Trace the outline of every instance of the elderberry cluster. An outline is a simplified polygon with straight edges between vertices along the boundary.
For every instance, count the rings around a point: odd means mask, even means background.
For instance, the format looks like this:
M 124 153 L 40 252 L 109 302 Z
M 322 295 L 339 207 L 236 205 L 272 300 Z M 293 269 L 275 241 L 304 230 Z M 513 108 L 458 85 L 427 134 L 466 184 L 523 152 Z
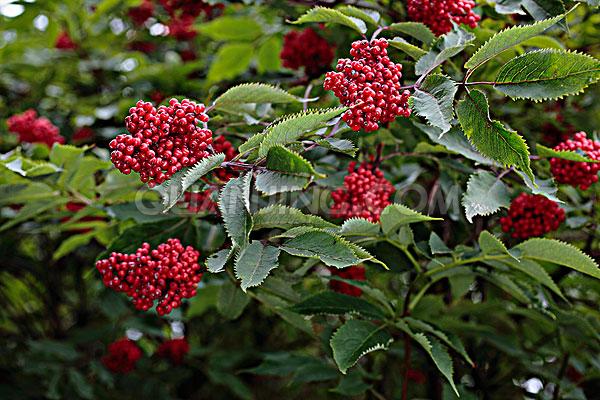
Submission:
M 280 57 L 283 62 L 283 66 L 294 70 L 298 70 L 303 67 L 306 74 L 310 77 L 319 76 L 324 70 L 330 66 L 334 56 L 334 49 L 329 43 L 312 29 L 308 28 L 300 32 L 296 31 L 289 31 L 284 37 L 284 42 Z
M 38 143 L 44 143 L 50 147 L 55 143 L 61 144 L 65 143 L 65 138 L 59 134 L 59 129 L 54 125 L 45 117 L 38 117 L 37 112 L 31 108 L 20 114 L 16 114 L 7 119 L 8 130 L 17 134 L 19 138 L 19 142 Z
M 224 153 L 226 161 L 230 161 L 238 155 L 236 148 L 226 139 L 224 135 L 219 135 L 213 139 L 213 149 L 215 153 Z M 238 175 L 230 169 L 220 168 L 214 170 L 214 174 L 221 182 L 226 182 Z
M 340 278 L 359 281 L 366 281 L 366 272 L 364 267 L 360 266 L 352 266 L 344 269 L 330 268 L 331 274 L 332 276 L 336 276 Z M 344 282 L 333 279 L 329 281 L 329 287 L 333 290 L 340 293 L 356 297 L 358 297 L 362 294 L 362 290 L 358 287 Z
M 77 44 L 73 41 L 68 32 L 64 31 L 62 31 L 57 38 L 55 42 L 55 48 L 61 50 L 65 51 L 77 49 Z
M 600 170 L 600 163 L 583 162 L 579 162 L 556 158 L 550 159 L 551 171 L 557 182 L 571 185 L 575 187 L 579 186 L 582 190 L 586 190 L 594 183 L 598 181 L 598 173 Z M 589 158 L 600 161 L 600 142 L 588 139 L 585 132 L 579 132 L 574 135 L 574 138 L 559 144 L 553 149 L 559 151 L 583 151 Z
M 501 218 L 500 221 L 502 229 L 505 233 L 510 233 L 513 238 L 520 239 L 524 239 L 541 236 L 548 232 L 556 230 L 565 219 L 565 211 L 556 203 L 541 195 L 530 195 L 526 193 L 522 193 L 512 201 L 507 216 Z
M 465 24 L 472 28 L 476 27 L 480 17 L 471 10 L 476 6 L 474 0 L 407 0 L 407 10 L 409 17 L 412 21 L 421 22 L 428 26 L 437 36 L 442 35 L 452 30 L 452 22 L 459 24 Z
M 214 190 L 210 188 L 200 192 L 185 192 L 184 197 L 184 202 L 188 211 L 192 213 L 198 213 L 203 212 L 211 214 L 215 214 L 218 213 L 218 207 L 216 202 L 212 198 Z
M 185 338 L 178 338 L 165 341 L 166 342 L 161 343 L 157 350 L 157 355 L 162 358 L 169 360 L 173 365 L 179 365 L 183 363 L 183 359 L 190 349 L 190 345 Z
M 368 163 L 363 163 L 356 169 L 356 162 L 350 162 L 348 169 L 349 174 L 344 179 L 344 187 L 333 191 L 331 195 L 334 202 L 330 211 L 332 217 L 346 219 L 357 217 L 363 218 L 373 222 L 378 221 L 381 213 L 385 207 L 392 203 L 389 199 L 394 190 L 393 186 L 383 175 L 382 171 Z
M 154 10 L 154 5 L 153 0 L 143 0 L 141 4 L 135 7 L 131 7 L 128 11 L 128 16 L 136 25 L 141 26 L 150 18 L 153 16 Z
M 129 116 L 125 118 L 126 127 L 130 134 L 121 134 L 111 141 L 109 145 L 112 150 L 111 159 L 116 168 L 127 175 L 132 171 L 140 173 L 141 182 L 147 182 L 150 187 L 160 184 L 168 179 L 175 173 L 184 167 L 194 165 L 201 159 L 210 156 L 207 150 L 212 141 L 212 133 L 209 129 L 197 127 L 200 122 L 205 123 L 210 119 L 204 112 L 206 106 L 184 99 L 181 103 L 175 99 L 171 99 L 168 106 L 160 106 L 157 110 L 151 103 L 140 101 L 129 110 Z
M 325 90 L 332 90 L 343 105 L 351 107 L 341 116 L 353 131 L 363 129 L 367 132 L 373 131 L 379 128 L 379 123 L 387 123 L 392 121 L 398 116 L 409 117 L 411 112 L 408 102 L 411 93 L 407 90 L 401 91 L 402 64 L 392 63 L 387 54 L 388 43 L 386 39 L 375 39 L 370 42 L 366 40 L 353 42 L 350 53 L 354 59 L 339 59 L 337 65 L 337 72 L 327 72 L 324 84 Z
M 165 243 L 161 244 L 155 249 L 151 249 L 149 244 L 145 243 L 133 254 L 111 253 L 109 258 L 97 261 L 96 267 L 102 276 L 104 285 L 118 292 L 124 292 L 130 297 L 136 309 L 145 311 L 151 308 L 157 302 L 156 310 L 159 315 L 168 314 L 174 309 L 180 306 L 183 298 L 190 298 L 196 295 L 197 286 L 201 279 L 202 275 L 198 261 L 200 253 L 191 246 L 184 247 L 178 239 L 170 239 Z
M 135 367 L 137 362 L 142 356 L 142 351 L 135 342 L 127 338 L 123 338 L 111 343 L 108 347 L 108 353 L 102 357 L 102 364 L 109 370 L 116 373 L 123 373 L 123 374 L 131 372 Z

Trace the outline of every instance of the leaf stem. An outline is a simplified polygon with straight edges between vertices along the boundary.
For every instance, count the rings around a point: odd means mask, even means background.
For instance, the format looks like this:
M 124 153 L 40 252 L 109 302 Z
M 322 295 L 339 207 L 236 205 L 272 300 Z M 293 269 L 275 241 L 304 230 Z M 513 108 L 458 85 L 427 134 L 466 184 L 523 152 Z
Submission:
M 494 256 L 486 255 L 482 255 L 484 256 L 479 256 L 467 259 L 457 261 L 426 271 L 423 275 L 428 277 L 436 274 L 442 272 L 446 271 L 455 267 L 489 260 L 501 260 L 506 259 L 511 257 L 508 255 L 498 255 Z
M 410 252 L 407 247 L 388 238 L 384 239 L 388 243 L 401 250 L 411 262 L 415 269 L 419 274 L 423 271 L 421 266 Z

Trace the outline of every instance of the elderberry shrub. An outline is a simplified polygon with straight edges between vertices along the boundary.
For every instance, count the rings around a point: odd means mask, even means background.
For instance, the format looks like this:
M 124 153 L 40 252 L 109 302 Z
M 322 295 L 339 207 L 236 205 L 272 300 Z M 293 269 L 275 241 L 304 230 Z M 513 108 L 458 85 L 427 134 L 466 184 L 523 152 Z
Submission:
M 124 337 L 114 342 L 109 345 L 107 354 L 103 356 L 101 360 L 104 366 L 109 370 L 116 373 L 126 374 L 134 370 L 137 362 L 142 356 L 142 352 L 138 345 L 133 341 Z
M 366 281 L 366 269 L 362 266 L 352 266 L 344 269 L 330 268 L 331 274 L 340 278 L 359 281 Z M 332 279 L 329 282 L 329 287 L 334 291 L 355 297 L 359 297 L 362 293 L 362 290 L 358 287 L 345 282 Z
M 451 31 L 453 22 L 457 24 L 465 24 L 472 28 L 476 27 L 480 17 L 471 10 L 476 6 L 474 0 L 407 0 L 407 12 L 410 19 L 417 22 L 421 22 L 428 26 L 437 36 L 442 35 Z
M 560 225 L 565 219 L 565 211 L 555 202 L 541 195 L 531 195 L 526 193 L 522 193 L 512 201 L 507 216 L 501 218 L 500 222 L 503 231 L 510 234 L 514 239 L 526 239 L 532 237 L 538 237 L 550 232 L 558 229 Z
M 336 68 L 337 72 L 327 72 L 324 84 L 325 90 L 332 90 L 341 103 L 349 108 L 341 117 L 354 132 L 362 129 L 367 132 L 375 131 L 379 128 L 379 124 L 391 122 L 398 116 L 409 117 L 411 112 L 408 102 L 410 91 L 401 89 L 402 64 L 392 62 L 387 54 L 388 43 L 386 39 L 376 39 L 371 41 L 364 40 L 353 42 L 350 52 L 352 59 L 339 59 Z
M 582 162 L 572 161 L 553 157 L 550 161 L 552 173 L 557 182 L 571 185 L 575 187 L 579 186 L 582 190 L 586 190 L 594 183 L 598 181 L 598 173 L 600 170 L 600 163 Z M 588 139 L 585 132 L 579 132 L 574 135 L 573 139 L 566 140 L 555 147 L 554 150 L 561 151 L 583 151 L 589 158 L 600 161 L 600 142 Z
M 19 142 L 36 143 L 43 143 L 50 147 L 55 143 L 61 144 L 65 143 L 65 138 L 59 134 L 59 128 L 53 125 L 51 121 L 44 117 L 38 117 L 37 112 L 31 108 L 20 114 L 16 114 L 7 119 L 8 130 L 18 135 Z
M 289 31 L 284 37 L 283 47 L 280 56 L 284 67 L 296 70 L 303 68 L 306 74 L 310 77 L 319 76 L 323 71 L 329 67 L 334 57 L 334 48 L 323 38 L 311 28 L 307 28 L 300 32 L 296 31 Z

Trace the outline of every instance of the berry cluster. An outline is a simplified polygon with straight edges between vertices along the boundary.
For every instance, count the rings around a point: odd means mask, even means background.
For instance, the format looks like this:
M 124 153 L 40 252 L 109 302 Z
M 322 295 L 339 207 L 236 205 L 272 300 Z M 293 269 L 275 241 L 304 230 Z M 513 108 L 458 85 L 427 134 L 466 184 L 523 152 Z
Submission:
M 142 182 L 147 182 L 150 187 L 160 184 L 184 167 L 194 165 L 201 159 L 210 155 L 207 150 L 212 141 L 212 133 L 209 129 L 197 127 L 199 122 L 206 123 L 209 118 L 204 112 L 206 106 L 184 99 L 181 103 L 175 99 L 171 99 L 168 106 L 161 106 L 157 109 L 149 102 L 138 101 L 137 105 L 129 110 L 129 116 L 125 118 L 126 127 L 131 135 L 121 134 L 111 141 L 109 145 L 112 150 L 111 159 L 114 165 L 124 174 L 128 174 L 132 171 L 138 172 Z
M 393 63 L 387 55 L 388 43 L 386 39 L 376 39 L 370 42 L 366 40 L 353 42 L 350 53 L 354 59 L 339 59 L 337 65 L 337 72 L 327 72 L 324 84 L 325 90 L 332 90 L 343 105 L 351 107 L 341 116 L 354 132 L 363 129 L 367 132 L 373 131 L 379 128 L 379 123 L 387 123 L 392 121 L 398 116 L 409 117 L 411 112 L 408 102 L 411 93 L 407 90 L 401 91 L 402 64 Z
M 133 7 L 128 10 L 128 16 L 136 25 L 141 26 L 151 17 L 153 16 L 154 10 L 154 5 L 152 0 L 143 0 L 139 6 Z
M 62 31 L 57 38 L 55 42 L 55 48 L 61 50 L 72 50 L 77 49 L 77 45 L 71 38 L 68 32 L 64 31 Z
M 474 0 L 407 0 L 407 11 L 410 19 L 414 21 L 421 22 L 428 26 L 437 36 L 442 35 L 452 30 L 452 22 L 459 24 L 465 24 L 472 28 L 476 27 L 480 17 L 471 10 L 476 6 Z
M 152 307 L 157 300 L 156 312 L 160 315 L 168 314 L 175 308 L 179 307 L 183 298 L 190 298 L 196 295 L 197 286 L 202 276 L 198 262 L 199 252 L 190 246 L 184 247 L 178 239 L 170 239 L 165 243 L 161 244 L 155 249 L 151 249 L 149 244 L 145 243 L 133 254 L 111 253 L 110 257 L 97 262 L 96 267 L 102 276 L 103 282 L 106 286 L 118 292 L 123 292 L 130 296 L 136 309 L 146 311 Z
M 551 171 L 557 182 L 571 185 L 575 187 L 578 186 L 583 190 L 587 190 L 592 184 L 598 181 L 598 173 L 600 170 L 600 163 L 583 162 L 579 162 L 556 158 L 550 159 Z M 596 160 L 600 160 L 600 142 L 588 139 L 585 132 L 579 132 L 574 135 L 574 138 L 559 144 L 553 149 L 559 151 L 581 151 L 586 153 L 587 157 Z
M 102 357 L 102 364 L 109 370 L 116 373 L 129 373 L 134 369 L 137 362 L 142 357 L 142 352 L 135 342 L 126 338 L 124 338 L 111 343 L 108 347 L 108 354 Z
M 34 109 L 30 109 L 21 114 L 14 115 L 7 120 L 8 130 L 19 135 L 19 142 L 38 143 L 44 143 L 50 147 L 55 143 L 63 144 L 66 140 L 59 133 L 59 129 L 54 125 L 45 117 L 38 117 L 37 113 Z
M 235 147 L 222 135 L 221 135 L 214 138 L 212 146 L 215 153 L 223 153 L 225 156 L 225 160 L 229 161 L 236 157 L 238 153 Z M 236 173 L 230 170 L 223 168 L 219 168 L 214 171 L 214 175 L 221 181 L 226 182 L 237 175 Z
M 350 162 L 348 169 L 349 174 L 344 179 L 344 187 L 333 191 L 331 195 L 334 202 L 330 211 L 332 217 L 346 219 L 357 217 L 363 218 L 373 222 L 378 221 L 381 213 L 385 207 L 391 204 L 389 199 L 394 190 L 393 185 L 384 177 L 382 171 L 378 168 L 374 168 L 370 163 L 363 163 L 356 169 L 356 162 Z
M 324 70 L 330 66 L 334 56 L 334 49 L 325 39 L 320 36 L 310 27 L 300 32 L 296 31 L 291 31 L 284 36 L 283 48 L 280 55 L 284 67 L 296 70 L 304 67 L 305 73 L 310 77 L 319 76 Z
M 88 141 L 94 138 L 95 134 L 94 130 L 89 127 L 79 127 L 74 133 L 72 137 L 73 141 L 78 142 L 83 142 Z
M 190 348 L 189 344 L 185 338 L 178 338 L 165 341 L 158 347 L 157 351 L 157 355 L 162 358 L 169 360 L 173 365 L 179 365 L 183 363 L 183 360 L 186 354 L 189 352 Z
M 366 281 L 366 271 L 364 267 L 360 266 L 352 266 L 344 269 L 330 268 L 331 274 L 340 278 L 359 281 Z M 329 287 L 333 290 L 337 292 L 356 297 L 358 297 L 362 294 L 362 290 L 358 287 L 344 282 L 333 279 L 329 281 Z
M 207 189 L 203 191 L 195 193 L 193 192 L 185 192 L 184 197 L 184 201 L 187 205 L 187 210 L 192 213 L 196 213 L 203 212 L 211 214 L 216 214 L 218 211 L 218 206 L 216 202 L 212 198 L 213 193 L 213 189 Z
M 541 195 L 530 195 L 522 192 L 519 196 L 512 201 L 507 216 L 501 218 L 500 221 L 502 229 L 505 233 L 510 233 L 513 238 L 520 239 L 524 239 L 541 236 L 548 232 L 556 230 L 565 219 L 565 211 L 556 203 Z

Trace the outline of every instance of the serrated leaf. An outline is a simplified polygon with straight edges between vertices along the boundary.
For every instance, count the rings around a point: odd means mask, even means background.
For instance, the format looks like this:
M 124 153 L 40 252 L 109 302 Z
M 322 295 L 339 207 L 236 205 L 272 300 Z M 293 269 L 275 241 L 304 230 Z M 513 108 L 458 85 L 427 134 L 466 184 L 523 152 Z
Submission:
M 567 267 L 580 272 L 594 277 L 600 279 L 600 270 L 598 264 L 590 257 L 572 245 L 556 240 L 540 238 L 532 238 L 514 247 L 521 251 L 522 258 L 548 262 Z
M 384 234 L 388 235 L 403 225 L 407 225 L 412 223 L 429 221 L 440 220 L 444 220 L 441 218 L 429 217 L 400 204 L 390 204 L 382 212 L 380 216 L 380 221 Z
M 514 257 L 508 250 L 502 241 L 488 231 L 482 231 L 478 239 L 478 243 L 483 254 L 505 254 Z
M 359 264 L 363 260 L 356 255 L 352 244 L 334 234 L 318 230 L 314 229 L 308 229 L 285 242 L 281 249 L 286 252 L 295 256 L 317 258 L 327 265 L 339 268 L 343 268 Z
M 564 5 L 561 0 L 522 0 L 522 5 L 536 21 L 538 21 L 564 14 L 566 10 Z
M 526 185 L 531 191 L 533 194 L 537 194 L 542 195 L 547 198 L 558 203 L 565 203 L 561 200 L 556 196 L 558 189 L 552 179 L 545 180 L 541 180 L 534 176 L 535 181 L 533 181 L 526 175 L 522 172 L 517 170 L 517 174 L 521 177 Z
M 243 311 L 251 299 L 244 292 L 234 285 L 231 281 L 227 280 L 220 286 L 216 306 L 218 312 L 227 319 L 233 320 L 238 318 L 243 312 Z
M 453 364 L 452 359 L 442 344 L 435 338 L 426 336 L 422 333 L 417 333 L 412 336 L 415 341 L 421 345 L 421 346 L 431 358 L 438 369 L 450 384 L 457 395 L 459 395 L 453 380 Z
M 279 248 L 263 244 L 261 241 L 252 241 L 247 247 L 240 251 L 235 263 L 235 273 L 237 278 L 241 280 L 241 287 L 244 292 L 250 287 L 259 286 L 268 275 L 270 271 L 278 266 L 278 260 L 280 252 Z
M 239 154 L 243 154 L 247 153 L 256 148 L 258 148 L 266 136 L 266 132 L 262 132 L 252 136 L 239 146 Z
M 515 131 L 507 129 L 498 121 L 490 119 L 489 106 L 485 94 L 478 90 L 471 90 L 463 100 L 459 101 L 456 110 L 458 119 L 465 134 L 483 155 L 492 159 L 505 166 L 514 166 L 524 172 L 533 180 L 533 173 L 530 166 L 529 149 L 524 139 Z
M 333 23 L 344 25 L 349 27 L 357 31 L 362 34 L 366 33 L 367 29 L 365 22 L 358 18 L 346 15 L 339 11 L 333 9 L 317 6 L 308 11 L 297 20 L 290 23 L 295 24 L 300 24 L 312 22 Z
M 338 233 L 344 236 L 362 236 L 375 237 L 379 235 L 380 231 L 380 225 L 361 218 L 350 218 L 343 223 Z
M 465 209 L 467 219 L 472 223 L 472 218 L 477 215 L 481 215 L 485 216 L 490 215 L 496 212 L 502 207 L 508 207 L 510 204 L 510 198 L 506 187 L 503 182 L 487 171 L 478 171 L 470 176 L 467 186 L 467 190 L 463 196 L 462 203 Z
M 290 94 L 284 90 L 274 86 L 262 83 L 247 83 L 235 86 L 229 89 L 215 100 L 215 108 L 218 109 L 222 107 L 236 104 L 251 103 L 271 103 L 276 104 L 297 102 L 298 98 Z
M 537 143 L 536 148 L 538 156 L 542 157 L 553 158 L 558 158 L 572 161 L 581 162 L 589 162 L 596 163 L 600 162 L 600 160 L 596 160 L 588 157 L 582 150 L 581 153 L 577 151 L 558 151 L 547 147 Z
M 360 298 L 330 291 L 319 293 L 305 299 L 291 307 L 291 310 L 302 315 L 334 315 L 359 314 L 364 317 L 379 320 L 384 318 L 384 314 L 379 308 L 365 300 Z
M 536 281 L 547 287 L 563 299 L 565 298 L 559 287 L 556 284 L 546 270 L 535 261 L 527 259 L 519 260 L 510 260 L 502 261 L 504 264 L 531 277 Z
M 427 45 L 432 43 L 436 38 L 432 31 L 424 24 L 419 22 L 402 22 L 390 24 L 387 28 L 388 30 L 396 32 L 400 32 L 408 35 L 415 38 L 420 41 Z
M 507 275 L 494 272 L 487 272 L 485 273 L 478 273 L 477 275 L 493 284 L 502 290 L 503 290 L 515 298 L 515 299 L 524 304 L 529 304 L 530 300 L 520 287 L 514 282 Z
M 396 37 L 388 41 L 389 45 L 405 53 L 410 56 L 413 60 L 417 60 L 424 56 L 428 52 L 416 46 L 409 43 L 404 39 L 400 37 Z
M 505 64 L 498 73 L 494 87 L 498 90 L 514 99 L 529 99 L 537 101 L 558 99 L 568 95 L 573 95 L 581 92 L 588 86 L 600 80 L 600 61 L 588 55 L 556 49 L 543 49 L 530 52 L 514 58 Z
M 295 142 L 308 132 L 313 131 L 322 126 L 328 121 L 345 111 L 345 108 L 336 108 L 334 109 L 314 109 L 299 113 L 287 116 L 275 123 L 264 131 L 265 135 L 260 142 L 259 153 L 259 157 L 265 157 L 271 148 L 278 145 L 284 145 Z
M 322 176 L 316 173 L 312 165 L 308 161 L 298 154 L 280 145 L 277 145 L 270 148 L 267 155 L 266 166 L 268 170 L 306 178 L 309 178 L 315 175 L 322 177 Z
M 212 255 L 206 260 L 207 270 L 212 273 L 218 273 L 224 270 L 225 265 L 233 253 L 233 249 L 222 249 Z
M 337 330 L 331 338 L 330 343 L 333 353 L 333 357 L 340 371 L 345 374 L 349 368 L 356 364 L 361 357 L 371 352 L 387 348 L 393 339 L 387 331 L 384 326 L 377 326 L 370 322 L 358 320 L 349 320 Z
M 359 8 L 353 6 L 347 5 L 348 6 L 343 6 L 337 9 L 347 15 L 353 17 L 358 18 L 364 21 L 369 24 L 377 26 L 379 22 L 380 18 L 380 14 L 376 11 L 367 9 Z
M 219 208 L 225 224 L 225 228 L 231 238 L 234 245 L 243 248 L 247 244 L 249 235 L 252 229 L 252 217 L 250 213 L 249 197 L 250 195 L 250 186 L 252 174 L 246 174 L 239 177 L 229 180 L 220 193 L 219 204 Z
M 437 74 L 433 74 L 427 76 L 419 88 L 416 88 L 412 96 L 413 102 L 413 108 L 418 116 L 425 117 L 430 125 L 440 128 L 443 134 L 450 130 L 453 117 L 453 104 L 457 89 L 455 82 L 445 76 Z
M 354 143 L 349 140 L 343 139 L 329 138 L 320 139 L 316 140 L 316 143 L 325 148 L 352 156 L 356 154 L 357 149 L 354 144 Z
M 494 57 L 508 49 L 526 40 L 539 35 L 562 19 L 564 15 L 563 15 L 529 25 L 519 26 L 514 26 L 499 32 L 492 37 L 477 50 L 469 60 L 465 63 L 464 67 L 473 70 L 477 68 Z
M 295 208 L 290 207 L 283 205 L 275 204 L 259 210 L 253 215 L 254 223 L 253 230 L 269 228 L 275 228 L 288 229 L 300 226 L 309 226 L 319 228 L 335 228 L 336 225 L 327 221 L 316 215 L 305 214 Z
M 270 171 L 264 171 L 256 175 L 255 186 L 257 190 L 266 195 L 273 195 L 279 193 L 297 191 L 302 190 L 307 187 L 310 181 L 308 178 Z
M 434 232 L 432 231 L 430 235 L 429 242 L 429 246 L 432 254 L 447 254 L 452 252 L 439 236 Z
M 425 75 L 447 60 L 464 50 L 475 37 L 474 35 L 460 28 L 455 28 L 455 29 L 437 39 L 430 51 L 418 60 L 415 66 L 415 72 L 417 76 Z
M 163 205 L 166 201 L 166 211 L 174 206 L 184 193 L 187 190 L 202 177 L 214 169 L 218 168 L 225 160 L 225 155 L 222 153 L 217 153 L 201 160 L 193 166 L 189 168 L 179 171 L 182 173 L 174 175 L 169 181 L 172 181 L 168 185 L 169 190 L 165 191 L 165 195 L 167 195 L 168 199 L 163 198 Z M 180 179 L 180 183 L 176 181 Z

